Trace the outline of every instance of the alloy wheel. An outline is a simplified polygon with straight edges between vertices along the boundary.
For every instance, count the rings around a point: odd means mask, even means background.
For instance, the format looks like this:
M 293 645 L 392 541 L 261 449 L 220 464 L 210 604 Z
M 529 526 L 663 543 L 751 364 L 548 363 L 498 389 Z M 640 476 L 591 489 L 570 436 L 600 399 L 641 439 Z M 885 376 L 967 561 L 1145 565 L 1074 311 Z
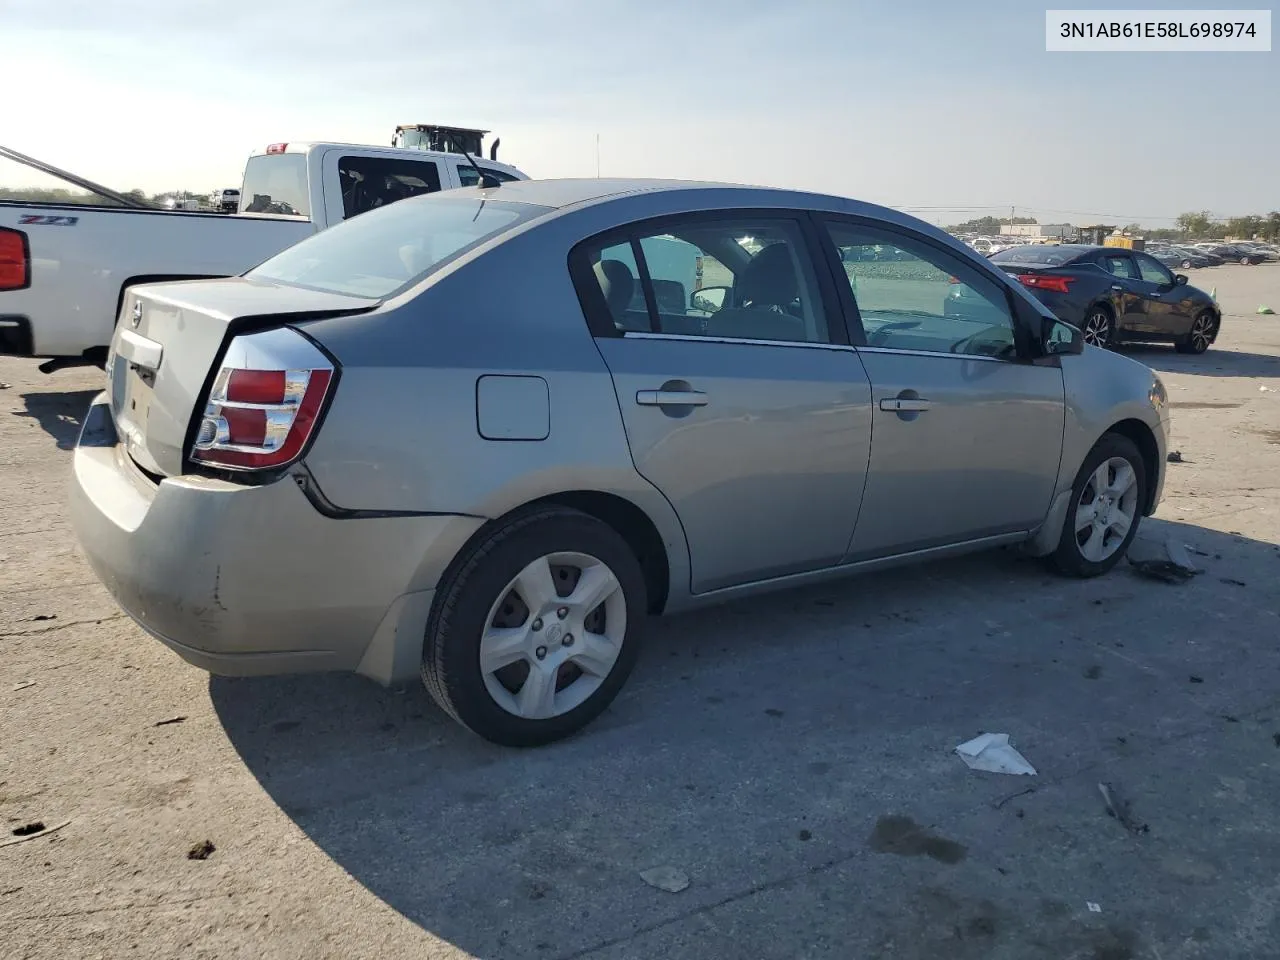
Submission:
M 1096 346 L 1105 347 L 1110 339 L 1110 318 L 1104 311 L 1094 310 L 1086 319 L 1083 331 L 1083 338 L 1086 343 Z
M 1207 314 L 1203 313 L 1196 318 L 1190 331 L 1192 344 L 1196 353 L 1204 353 L 1210 345 L 1212 339 L 1213 319 Z

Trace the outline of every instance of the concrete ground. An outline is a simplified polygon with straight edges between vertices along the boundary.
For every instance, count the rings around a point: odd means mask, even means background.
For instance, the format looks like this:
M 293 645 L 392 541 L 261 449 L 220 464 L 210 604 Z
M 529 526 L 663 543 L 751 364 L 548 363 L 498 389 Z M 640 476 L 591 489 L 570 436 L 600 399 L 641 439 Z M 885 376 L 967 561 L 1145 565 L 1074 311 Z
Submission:
M 1191 282 L 1216 289 L 1228 315 L 1217 347 L 1193 359 L 1156 346 L 1129 351 L 1165 374 L 1176 415 L 1166 500 L 1146 530 L 1191 543 L 1205 572 L 1184 586 L 1142 579 L 1126 567 L 1094 582 L 1067 582 L 1008 554 L 982 556 L 777 595 L 658 623 L 635 675 L 615 705 L 580 738 L 531 753 L 492 748 L 445 719 L 419 687 L 391 692 L 351 676 L 216 680 L 180 661 L 120 616 L 79 556 L 63 510 L 69 451 L 96 372 L 41 376 L 30 361 L 0 360 L 0 812 L 0 940 L 5 958 L 628 958 L 1038 958 L 1096 960 L 1265 957 L 1280 953 L 1280 370 L 1280 316 L 1255 316 L 1260 302 L 1280 309 L 1280 265 L 1199 271 Z M 1040 773 L 1033 778 L 970 772 L 951 750 L 982 731 L 1006 732 Z M 677 894 L 646 885 L 639 872 L 659 865 L 682 870 L 691 883 Z M 1137 834 L 1106 814 L 1099 781 L 1128 803 Z M 20 844 L 10 832 L 35 820 L 60 830 Z M 187 857 L 204 840 L 214 846 L 205 860 Z

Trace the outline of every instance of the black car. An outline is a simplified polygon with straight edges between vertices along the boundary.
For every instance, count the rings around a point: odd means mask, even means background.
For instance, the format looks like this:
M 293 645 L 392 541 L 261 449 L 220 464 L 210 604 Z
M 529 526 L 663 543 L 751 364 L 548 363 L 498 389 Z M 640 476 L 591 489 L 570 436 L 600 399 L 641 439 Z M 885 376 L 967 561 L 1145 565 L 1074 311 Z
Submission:
M 1187 269 L 1206 267 L 1210 265 L 1208 259 L 1198 254 L 1185 253 L 1171 248 L 1149 248 L 1147 252 L 1167 267 Z
M 1266 262 L 1266 254 L 1253 249 L 1232 244 L 1225 244 L 1211 249 L 1210 252 L 1216 256 L 1220 257 L 1225 261 L 1251 265 L 1256 265 Z
M 1175 274 L 1149 254 L 1120 248 L 1079 245 L 1017 247 L 992 255 L 991 262 L 1017 278 L 1060 319 L 1083 330 L 1085 342 L 1108 348 L 1126 341 L 1171 341 L 1179 352 L 1201 354 L 1217 339 L 1221 318 L 1220 310 L 1210 295 L 1187 283 L 1186 275 Z

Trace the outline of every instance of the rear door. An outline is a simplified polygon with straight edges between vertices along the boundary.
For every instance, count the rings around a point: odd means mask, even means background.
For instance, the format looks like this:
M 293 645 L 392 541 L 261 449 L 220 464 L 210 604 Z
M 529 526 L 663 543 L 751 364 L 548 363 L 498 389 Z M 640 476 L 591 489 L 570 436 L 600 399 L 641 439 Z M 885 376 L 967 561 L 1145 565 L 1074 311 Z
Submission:
M 1137 266 L 1128 250 L 1118 249 L 1109 249 L 1098 255 L 1098 262 L 1111 279 L 1112 302 L 1117 306 L 1117 327 L 1121 331 L 1147 332 L 1152 328 L 1147 316 L 1148 306 Z
M 1139 272 L 1139 279 L 1135 285 L 1145 304 L 1144 331 L 1155 335 L 1166 336 L 1181 336 L 1189 331 L 1193 319 L 1184 303 L 1185 288 L 1177 284 L 1171 270 L 1149 255 L 1139 252 L 1133 252 L 1132 257 Z
M 612 374 L 633 460 L 638 471 L 669 499 L 683 524 L 690 550 L 691 589 L 695 593 L 831 566 L 841 561 L 858 517 L 869 454 L 871 421 L 869 381 L 856 352 L 847 344 L 830 275 L 814 268 L 812 226 L 800 214 L 713 212 L 641 224 L 580 244 L 573 254 L 574 274 L 597 344 Z
M 853 332 L 872 387 L 873 442 L 864 502 L 846 559 L 858 561 L 1030 530 L 1042 522 L 1048 510 L 1060 463 L 1065 412 L 1062 374 L 1059 366 L 1026 360 L 1028 332 L 1020 332 L 1011 297 L 998 281 L 960 255 L 914 233 L 852 218 L 827 219 L 825 228 L 849 279 L 850 311 L 861 328 Z M 874 244 L 895 246 L 902 255 L 892 263 L 866 262 L 859 251 Z M 953 277 L 968 290 L 964 311 L 947 308 Z

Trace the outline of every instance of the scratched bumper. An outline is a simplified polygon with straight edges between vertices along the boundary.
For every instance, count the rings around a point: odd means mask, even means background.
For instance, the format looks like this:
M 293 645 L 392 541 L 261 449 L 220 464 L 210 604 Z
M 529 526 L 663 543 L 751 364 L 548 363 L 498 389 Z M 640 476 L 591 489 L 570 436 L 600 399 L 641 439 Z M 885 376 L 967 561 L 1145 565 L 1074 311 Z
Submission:
M 198 476 L 170 477 L 157 484 L 139 471 L 117 443 L 104 395 L 91 405 L 75 454 L 69 506 L 75 531 L 91 567 L 127 614 L 186 660 L 215 674 L 246 675 L 322 670 L 357 670 L 388 683 L 417 668 L 433 582 L 424 571 L 441 569 L 454 549 L 464 532 L 455 517 L 410 517 L 340 520 L 322 516 L 289 478 L 261 486 L 246 486 Z M 366 657 L 376 636 L 393 647 L 378 657 Z

